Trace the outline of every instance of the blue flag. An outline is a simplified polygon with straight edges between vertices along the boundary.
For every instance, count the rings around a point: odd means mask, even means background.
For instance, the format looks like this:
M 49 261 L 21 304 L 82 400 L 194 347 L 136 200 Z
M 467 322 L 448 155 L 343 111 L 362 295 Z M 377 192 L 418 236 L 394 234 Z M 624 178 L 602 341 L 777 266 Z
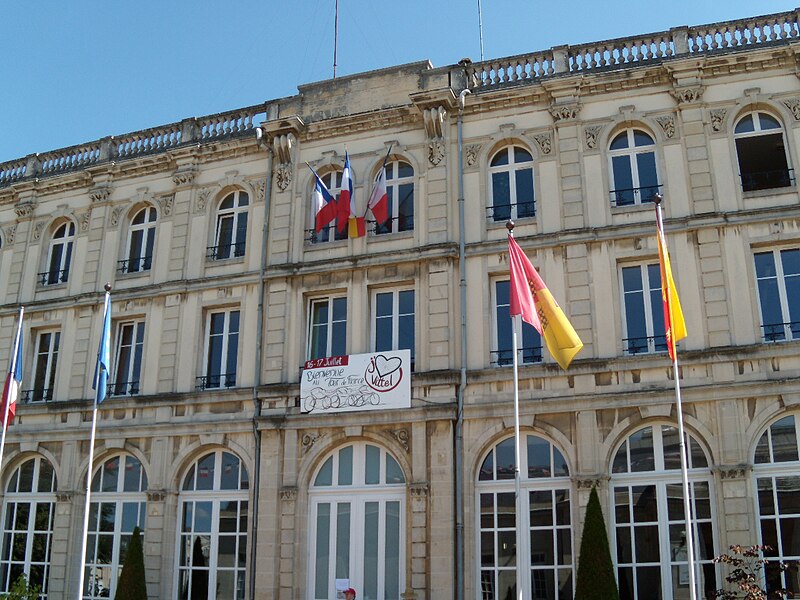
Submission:
M 99 346 L 95 374 L 92 388 L 96 391 L 95 402 L 97 406 L 105 400 L 107 392 L 107 383 L 110 370 L 110 342 L 111 320 L 111 306 L 110 295 L 107 291 L 105 299 L 102 334 Z

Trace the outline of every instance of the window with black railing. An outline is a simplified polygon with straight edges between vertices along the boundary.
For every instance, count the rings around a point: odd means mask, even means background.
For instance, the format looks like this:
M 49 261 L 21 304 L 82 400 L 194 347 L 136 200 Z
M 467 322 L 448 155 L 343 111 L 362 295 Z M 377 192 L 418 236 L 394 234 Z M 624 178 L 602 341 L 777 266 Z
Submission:
M 539 346 L 524 347 L 518 349 L 518 364 L 533 364 L 542 362 L 542 348 L 540 344 Z M 503 349 L 501 350 L 495 350 L 490 352 L 490 366 L 509 366 L 513 365 L 513 349 Z
M 207 258 L 210 260 L 222 260 L 244 256 L 245 252 L 245 242 L 238 242 L 236 243 L 228 244 L 217 246 L 211 246 L 207 248 Z
M 531 200 L 525 202 L 502 204 L 496 204 L 492 206 L 486 207 L 487 214 L 487 218 L 495 222 L 505 222 L 511 219 L 512 220 L 535 217 L 535 202 Z
M 53 285 L 63 283 L 67 281 L 72 257 L 73 243 L 75 232 L 75 225 L 70 221 L 66 221 L 57 226 L 53 232 L 49 246 L 47 264 L 47 271 L 39 274 L 39 283 L 42 285 Z
M 201 376 L 196 378 L 196 388 L 199 390 L 232 388 L 236 386 L 236 372 L 225 373 L 214 375 Z
M 665 335 L 628 338 L 623 338 L 623 350 L 626 355 L 631 355 L 653 353 L 666 352 L 668 349 Z
M 141 257 L 136 257 L 118 261 L 117 272 L 123 274 L 135 273 L 149 271 L 152 265 L 152 256 L 143 256 Z
M 614 136 L 609 146 L 609 154 L 611 177 L 610 201 L 613 207 L 631 206 L 651 202 L 654 195 L 659 192 L 661 185 L 658 180 L 655 141 L 651 134 L 641 129 L 630 128 L 623 131 Z
M 53 400 L 53 388 L 33 388 L 35 389 L 22 390 L 20 393 L 20 398 L 23 403 L 49 402 Z
M 396 160 L 386 163 L 386 189 L 388 201 L 388 213 L 389 217 L 386 222 L 375 226 L 374 233 L 378 235 L 414 230 L 414 169 L 408 162 L 401 160 Z
M 774 342 L 788 340 L 795 340 L 800 338 L 800 322 L 789 322 L 785 323 L 779 323 L 764 325 L 761 326 L 763 334 L 763 340 L 766 342 Z
M 43 286 L 60 284 L 68 282 L 68 269 L 58 269 L 55 270 L 38 273 L 38 283 Z
M 663 185 L 659 184 L 654 186 L 614 190 L 610 192 L 612 206 L 617 207 L 636 205 L 648 203 L 652 202 L 655 195 L 659 193 Z
M 800 339 L 800 248 L 784 248 L 755 253 L 754 257 L 758 298 L 759 301 L 762 333 L 764 342 L 774 342 Z
M 785 142 L 783 129 L 779 120 L 766 112 L 753 112 L 745 115 L 738 120 L 734 128 L 734 136 L 743 192 L 783 188 L 793 186 L 795 181 L 793 171 L 790 167 Z
M 138 395 L 140 391 L 139 385 L 140 381 L 127 381 L 125 382 L 116 382 L 108 384 L 107 389 L 107 395 L 112 396 L 129 396 Z
M 661 292 L 661 277 L 659 263 L 621 267 L 623 302 L 623 320 L 625 336 L 622 340 L 624 354 L 631 355 L 662 352 L 667 350 L 665 334 L 663 307 Z
M 491 206 L 487 207 L 487 217 L 496 222 L 504 222 L 510 219 L 514 220 L 535 217 L 534 183 L 533 172 L 533 158 L 530 152 L 522 146 L 511 145 L 502 148 L 495 153 L 490 160 L 488 173 L 490 190 Z
M 494 342 L 495 350 L 490 351 L 490 366 L 513 366 L 513 333 L 516 326 L 510 315 L 510 284 L 508 280 L 503 281 L 495 281 L 493 288 L 495 309 L 495 338 Z M 519 364 L 530 364 L 542 362 L 542 342 L 540 334 L 533 326 L 525 322 L 521 322 L 521 326 L 517 328 L 518 352 L 517 359 Z

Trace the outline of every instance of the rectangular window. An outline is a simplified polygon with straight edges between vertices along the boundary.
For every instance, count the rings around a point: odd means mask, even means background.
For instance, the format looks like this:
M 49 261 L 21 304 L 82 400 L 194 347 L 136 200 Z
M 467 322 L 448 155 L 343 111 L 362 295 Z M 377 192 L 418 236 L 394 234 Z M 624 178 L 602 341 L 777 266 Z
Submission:
M 341 356 L 346 354 L 347 316 L 347 299 L 343 297 L 315 299 L 310 302 L 308 345 L 308 360 L 333 356 Z
M 206 322 L 207 331 L 205 355 L 205 375 L 201 377 L 198 387 L 202 389 L 223 388 L 228 388 L 236 386 L 236 373 L 238 353 L 240 310 L 225 310 L 227 311 L 213 312 L 209 313 Z
M 763 339 L 767 342 L 796 339 L 800 336 L 800 249 L 786 249 L 758 253 L 754 254 Z
M 109 384 L 109 395 L 137 395 L 140 391 L 140 378 L 142 361 L 145 325 L 143 320 L 122 322 L 118 325 L 117 332 L 115 354 L 113 383 Z
M 412 365 L 413 366 L 415 354 L 415 305 L 414 290 L 377 291 L 373 298 L 373 313 L 374 317 L 373 340 L 373 347 L 375 352 L 405 349 L 410 350 Z
M 508 366 L 513 364 L 513 345 L 512 334 L 514 325 L 510 315 L 510 284 L 508 280 L 494 282 L 494 304 L 495 348 L 491 353 L 491 364 L 497 366 Z M 517 329 L 518 362 L 524 364 L 542 362 L 542 344 L 541 337 L 537 330 L 529 324 L 520 320 L 521 328 Z
M 631 355 L 667 351 L 665 334 L 661 288 L 660 265 L 652 264 L 622 267 L 621 272 L 623 303 L 623 349 L 625 354 Z
M 39 333 L 37 337 L 34 362 L 33 387 L 26 395 L 30 402 L 52 401 L 60 342 L 60 331 L 45 331 Z

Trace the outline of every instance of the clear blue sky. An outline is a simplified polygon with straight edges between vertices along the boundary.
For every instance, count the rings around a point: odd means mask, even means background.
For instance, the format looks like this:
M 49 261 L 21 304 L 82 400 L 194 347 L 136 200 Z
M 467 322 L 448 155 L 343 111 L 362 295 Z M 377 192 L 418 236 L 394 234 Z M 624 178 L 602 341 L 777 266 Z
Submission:
M 44 0 L 7 3 L 0 21 L 0 55 L 3 63 L 0 89 L 0 161 L 171 122 L 241 107 L 296 93 L 297 85 L 329 78 L 332 73 L 334 0 L 229 0 L 225 2 L 202 0 Z M 672 26 L 701 24 L 794 9 L 793 5 L 772 0 L 746 1 L 675 0 L 668 2 L 617 0 L 585 1 L 482 0 L 485 56 L 489 58 L 507 56 L 563 44 L 587 42 L 663 30 Z M 476 0 L 410 0 L 386 2 L 371 0 L 339 0 L 340 10 L 338 75 L 344 75 L 428 58 L 437 67 L 456 63 L 463 57 L 480 58 Z

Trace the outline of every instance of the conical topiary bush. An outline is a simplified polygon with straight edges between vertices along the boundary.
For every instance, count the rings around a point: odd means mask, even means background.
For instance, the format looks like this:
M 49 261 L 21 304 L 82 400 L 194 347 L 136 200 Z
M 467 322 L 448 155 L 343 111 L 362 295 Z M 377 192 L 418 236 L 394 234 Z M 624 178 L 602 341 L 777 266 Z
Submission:
M 576 587 L 575 600 L 619 600 L 619 596 L 606 531 L 604 519 L 596 489 L 593 486 L 587 508 L 580 548 Z
M 147 600 L 143 551 L 140 531 L 137 526 L 133 532 L 131 539 L 128 545 L 127 552 L 120 577 L 117 584 L 115 600 Z

